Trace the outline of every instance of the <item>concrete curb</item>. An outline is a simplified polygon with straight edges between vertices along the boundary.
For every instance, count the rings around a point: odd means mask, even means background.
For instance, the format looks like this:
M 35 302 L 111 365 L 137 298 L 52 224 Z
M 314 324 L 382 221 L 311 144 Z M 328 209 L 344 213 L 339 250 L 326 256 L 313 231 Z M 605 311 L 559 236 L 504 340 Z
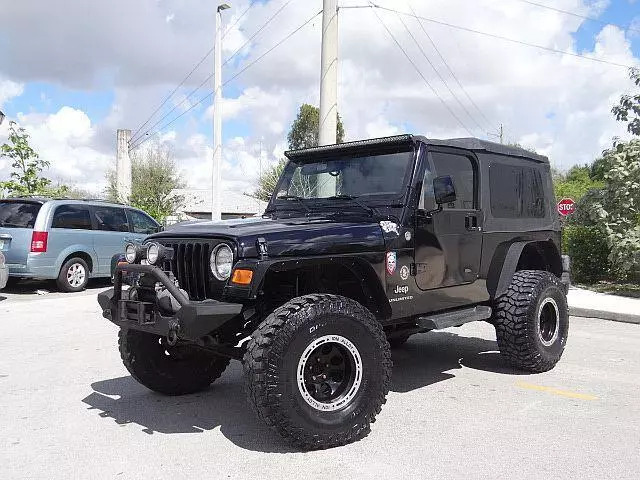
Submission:
M 571 316 L 590 318 L 597 318 L 612 321 L 635 324 L 640 324 L 640 314 L 630 314 L 614 312 L 602 310 L 575 307 L 569 306 L 569 312 Z

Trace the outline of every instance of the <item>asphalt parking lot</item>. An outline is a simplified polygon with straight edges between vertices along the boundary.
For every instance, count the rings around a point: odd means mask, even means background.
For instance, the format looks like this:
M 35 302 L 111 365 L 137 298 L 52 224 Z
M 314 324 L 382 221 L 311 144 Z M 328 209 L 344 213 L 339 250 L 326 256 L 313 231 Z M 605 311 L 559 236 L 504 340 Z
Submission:
M 437 478 L 441 479 L 498 478 L 538 479 L 543 478 L 638 479 L 640 440 L 640 325 L 572 317 L 567 351 L 555 370 L 541 375 L 520 375 L 506 367 L 497 351 L 492 326 L 482 323 L 414 337 L 394 354 L 393 389 L 369 436 L 358 443 L 332 450 L 306 453 L 293 451 L 258 421 L 245 403 L 239 363 L 233 363 L 218 382 L 204 393 L 180 397 L 164 397 L 144 389 L 127 374 L 118 357 L 116 328 L 100 317 L 95 296 L 104 283 L 80 294 L 35 294 L 16 289 L 0 293 L 0 320 L 5 336 L 0 345 L 0 479 L 151 478 Z

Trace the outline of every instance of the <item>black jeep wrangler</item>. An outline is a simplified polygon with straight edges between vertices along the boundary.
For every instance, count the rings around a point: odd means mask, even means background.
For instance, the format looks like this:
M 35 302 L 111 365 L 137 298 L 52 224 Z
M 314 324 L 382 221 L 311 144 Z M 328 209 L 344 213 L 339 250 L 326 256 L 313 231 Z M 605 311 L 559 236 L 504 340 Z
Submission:
M 365 436 L 384 403 L 390 386 L 392 365 L 390 348 L 403 344 L 411 335 L 483 320 L 495 325 L 499 350 L 513 366 L 533 373 L 552 369 L 563 353 L 568 334 L 567 279 L 560 253 L 561 230 L 555 207 L 548 159 L 524 150 L 473 139 L 433 140 L 418 136 L 404 135 L 287 152 L 288 162 L 262 218 L 188 224 L 150 236 L 142 245 L 126 245 L 126 260 L 115 267 L 114 288 L 98 296 L 104 317 L 120 327 L 119 344 L 122 361 L 133 377 L 148 388 L 172 396 L 203 390 L 222 374 L 232 358 L 243 361 L 247 396 L 260 418 L 291 443 L 303 449 L 326 448 L 345 444 Z

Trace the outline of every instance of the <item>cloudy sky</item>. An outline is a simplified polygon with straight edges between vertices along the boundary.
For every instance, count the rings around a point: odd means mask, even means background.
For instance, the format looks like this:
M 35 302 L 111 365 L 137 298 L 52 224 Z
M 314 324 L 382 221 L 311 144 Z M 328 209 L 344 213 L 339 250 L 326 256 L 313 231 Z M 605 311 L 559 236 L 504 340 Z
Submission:
M 438 138 L 469 136 L 494 139 L 502 123 L 507 141 L 521 143 L 549 156 L 558 169 L 590 161 L 617 136 L 625 137 L 624 126 L 614 121 L 609 110 L 620 94 L 633 89 L 626 68 L 513 43 L 450 26 L 457 26 L 625 66 L 640 66 L 640 0 L 534 0 L 541 4 L 578 14 L 570 15 L 519 0 L 376 0 L 379 5 L 410 12 L 443 23 L 416 20 L 378 9 L 340 9 L 339 109 L 349 140 L 407 132 Z M 48 177 L 98 193 L 104 188 L 104 173 L 115 164 L 116 128 L 128 128 L 135 132 L 212 47 L 215 5 L 211 0 L 118 0 L 104 1 L 68 0 L 4 0 L 0 16 L 0 110 L 27 129 L 38 152 L 51 163 Z M 301 103 L 319 104 L 321 15 L 316 17 L 287 41 L 236 77 L 232 78 L 320 10 L 322 0 L 231 0 L 232 9 L 223 12 L 227 30 L 222 47 L 225 59 L 246 44 L 223 68 L 223 80 L 234 79 L 225 86 L 223 108 L 224 158 L 223 177 L 227 190 L 250 191 L 261 169 L 280 158 L 286 146 L 286 133 Z M 210 55 L 138 133 L 138 137 L 171 144 L 178 164 L 191 188 L 208 188 L 211 168 L 211 99 L 195 104 L 213 90 L 210 79 L 190 97 L 186 97 L 211 74 L 213 61 Z M 376 12 L 433 88 L 428 86 L 387 33 Z M 368 0 L 339 0 L 341 7 L 366 5 Z M 8 160 L 0 158 L 0 180 L 9 175 Z M 0 128 L 0 144 L 6 140 L 7 121 Z M 274 19 L 249 42 L 245 43 L 275 13 Z

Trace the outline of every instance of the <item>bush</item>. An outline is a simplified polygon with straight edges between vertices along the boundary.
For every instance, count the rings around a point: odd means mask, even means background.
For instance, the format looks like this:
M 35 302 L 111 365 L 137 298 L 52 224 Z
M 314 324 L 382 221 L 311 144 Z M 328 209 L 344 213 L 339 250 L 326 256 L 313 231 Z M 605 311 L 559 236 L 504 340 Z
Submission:
M 610 253 L 606 234 L 596 227 L 592 226 L 572 226 L 566 226 L 563 232 L 563 249 L 571 258 L 572 274 L 572 278 L 575 283 L 593 283 L 608 277 L 610 269 L 609 257 Z

